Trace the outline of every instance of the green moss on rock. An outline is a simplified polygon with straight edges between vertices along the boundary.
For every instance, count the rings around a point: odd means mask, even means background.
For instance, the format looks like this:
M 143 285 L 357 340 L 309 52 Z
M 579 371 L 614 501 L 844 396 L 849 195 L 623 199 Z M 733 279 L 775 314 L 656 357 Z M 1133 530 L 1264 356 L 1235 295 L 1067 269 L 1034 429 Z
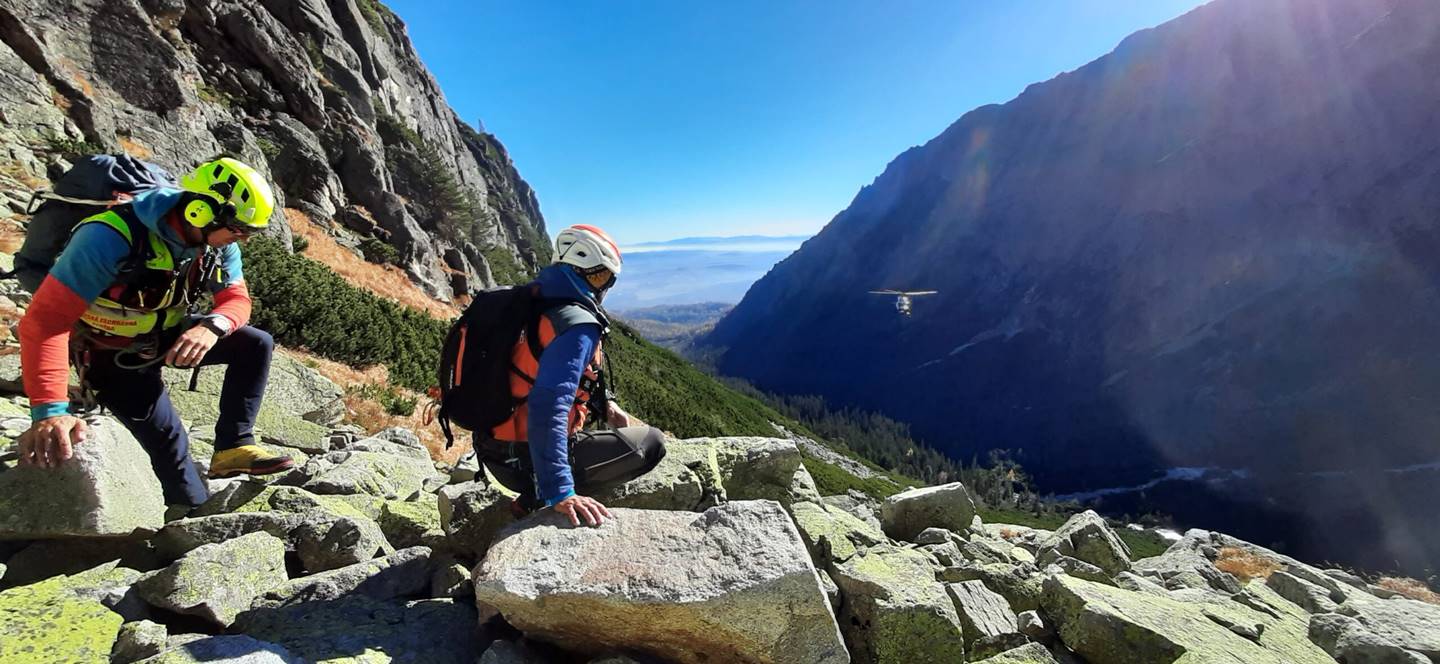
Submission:
M 71 577 L 57 577 L 35 584 L 0 592 L 0 664 L 29 664 L 35 662 L 108 662 L 111 648 L 119 633 L 123 619 L 98 601 L 82 597 L 73 592 L 78 582 L 81 586 L 93 579 L 93 575 L 82 574 Z

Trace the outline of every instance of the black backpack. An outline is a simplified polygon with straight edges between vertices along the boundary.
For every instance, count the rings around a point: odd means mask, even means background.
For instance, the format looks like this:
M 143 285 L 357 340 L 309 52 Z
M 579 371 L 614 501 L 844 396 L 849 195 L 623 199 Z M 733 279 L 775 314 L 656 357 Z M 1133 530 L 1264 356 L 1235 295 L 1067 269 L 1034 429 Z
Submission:
M 3 275 L 17 277 L 23 287 L 33 293 L 37 290 L 68 242 L 76 226 L 86 218 L 125 203 L 131 195 L 147 189 L 178 186 L 176 179 L 162 167 L 125 155 L 93 155 L 81 159 L 56 182 L 52 191 L 39 191 L 32 195 L 28 212 L 32 215 L 23 245 L 15 256 L 15 269 Z M 131 224 L 131 254 L 125 265 L 131 266 L 144 261 L 143 253 L 148 247 L 148 230 L 138 224 Z
M 543 299 L 539 298 L 533 284 L 493 289 L 475 293 L 471 303 L 452 326 L 443 345 L 438 369 L 439 403 L 438 420 L 447 440 L 447 449 L 453 443 L 452 424 L 473 432 L 486 432 L 510 418 L 524 399 L 512 397 L 510 390 L 510 374 L 519 371 L 512 362 L 512 352 L 523 331 L 533 352 L 538 358 L 541 350 L 536 336 Z
M 576 304 L 601 325 L 603 337 L 610 325 L 603 311 L 573 301 L 541 298 L 536 283 L 488 290 L 473 294 L 471 303 L 452 326 L 443 345 L 438 370 L 438 420 L 446 439 L 447 450 L 453 443 L 452 425 L 484 435 L 513 416 L 516 410 L 526 399 L 511 396 L 510 379 L 512 372 L 533 384 L 534 378 L 523 373 L 512 361 L 514 347 L 523 332 L 532 355 L 539 359 L 543 350 L 539 341 L 539 324 L 541 317 L 550 313 L 564 317 L 563 305 Z M 588 386 L 593 418 L 606 411 L 611 392 L 606 379 L 609 371 L 601 371 L 598 382 Z

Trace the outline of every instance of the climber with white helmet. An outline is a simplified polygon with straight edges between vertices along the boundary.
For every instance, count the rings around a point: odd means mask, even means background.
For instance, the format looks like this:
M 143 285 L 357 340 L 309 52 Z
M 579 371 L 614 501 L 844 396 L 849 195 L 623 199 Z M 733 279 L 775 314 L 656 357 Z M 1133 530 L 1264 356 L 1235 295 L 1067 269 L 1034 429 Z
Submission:
M 487 432 L 475 432 L 475 451 L 495 478 L 521 494 L 512 507 L 518 516 L 545 505 L 567 516 L 574 525 L 598 525 L 612 513 L 589 495 L 652 471 L 665 454 L 663 433 L 632 416 L 610 399 L 604 374 L 602 340 L 610 324 L 600 303 L 621 272 L 623 259 L 616 243 L 599 228 L 578 224 L 562 230 L 557 237 L 555 263 L 540 272 L 533 286 L 538 286 L 540 319 L 531 328 L 538 344 L 522 336 L 512 351 L 511 395 L 520 404 L 510 418 Z M 598 431 L 581 430 L 591 417 L 612 428 Z

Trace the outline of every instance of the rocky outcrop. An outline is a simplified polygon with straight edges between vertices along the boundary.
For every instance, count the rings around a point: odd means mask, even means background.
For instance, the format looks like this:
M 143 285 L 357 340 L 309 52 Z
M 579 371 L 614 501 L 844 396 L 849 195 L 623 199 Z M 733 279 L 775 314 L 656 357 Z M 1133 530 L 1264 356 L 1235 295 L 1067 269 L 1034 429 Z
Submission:
M 1209 605 L 1188 604 L 1174 599 L 1147 596 L 1059 574 L 1046 580 L 1043 608 L 1055 620 L 1064 643 L 1087 660 L 1120 664 L 1182 661 L 1215 663 L 1240 661 L 1257 664 L 1281 664 L 1328 663 L 1332 661 L 1326 653 L 1310 642 L 1293 613 L 1280 618 L 1233 603 Z M 1259 625 L 1244 635 L 1231 630 L 1229 625 Z
M 73 446 L 73 457 L 54 470 L 25 465 L 0 474 L 0 539 L 19 539 L 70 536 L 127 536 L 138 532 L 155 531 L 162 527 L 165 505 L 148 456 L 130 433 L 114 420 L 103 418 L 90 427 L 85 441 Z
M 1 587 L 23 584 L 0 592 L 0 660 L 23 652 L 21 661 L 278 662 L 322 661 L 527 662 L 846 662 L 987 661 L 996 664 L 1147 662 L 1393 662 L 1419 664 L 1437 656 L 1440 608 L 1394 596 L 1350 574 L 1322 569 L 1220 533 L 1191 531 L 1162 556 L 1134 561 L 1107 522 L 1093 513 L 1079 514 L 1053 532 L 980 522 L 958 484 L 909 493 L 882 505 L 863 495 L 817 496 L 806 489 L 789 440 L 747 438 L 674 440 L 673 464 L 616 495 L 689 509 L 612 509 L 616 518 L 598 527 L 575 527 L 549 509 L 517 521 L 507 492 L 484 477 L 448 486 L 449 473 L 418 458 L 419 440 L 397 429 L 367 437 L 336 429 L 316 462 L 272 481 L 228 481 L 193 516 L 171 522 L 152 537 L 62 539 L 0 545 Z M 1240 552 L 1275 568 L 1269 580 L 1241 580 L 1215 568 Z M 305 488 L 354 457 L 368 460 L 345 473 L 357 493 L 317 494 Z M 358 490 L 387 484 L 386 495 L 401 493 L 391 461 L 416 470 L 403 500 Z M 910 540 L 893 540 L 873 518 L 878 511 L 893 533 L 914 532 Z M 782 500 L 732 500 L 757 493 Z
M 874 547 L 832 567 L 833 575 L 842 595 L 841 621 L 855 662 L 862 664 L 885 664 L 914 661 L 964 661 L 964 639 L 961 625 L 953 602 L 942 585 L 936 581 L 934 563 L 921 552 L 886 544 Z
M 176 563 L 141 580 L 136 587 L 140 595 L 153 606 L 181 613 L 197 615 L 223 627 L 228 627 L 239 613 L 249 608 L 255 598 L 288 580 L 284 560 L 285 547 L 282 541 L 267 533 L 256 532 L 215 544 L 206 544 L 188 553 Z
M 600 528 L 571 528 L 556 514 L 503 531 L 474 575 L 476 601 L 493 608 L 529 636 L 587 653 L 623 648 L 646 652 L 677 662 L 846 662 L 848 657 L 815 570 L 791 521 L 777 503 L 766 501 L 740 501 L 696 513 L 615 509 L 615 519 Z
M 106 662 L 119 634 L 124 618 L 87 592 L 115 574 L 114 564 L 77 575 L 50 579 L 39 583 L 0 592 L 0 661 L 85 661 Z
M 1051 535 L 1039 542 L 1036 563 L 1043 566 L 1066 556 L 1097 567 L 1109 578 L 1131 568 L 1131 554 L 1129 548 L 1095 511 L 1088 510 L 1070 518 Z
M 970 526 L 975 514 L 975 503 L 962 483 L 957 482 L 939 486 L 918 488 L 902 492 L 887 498 L 881 506 L 880 520 L 887 534 L 897 539 L 909 540 L 914 538 L 927 528 L 939 528 L 954 531 L 964 531 Z
M 0 4 L 0 72 L 6 80 L 0 103 L 6 126 L 0 133 L 0 154 L 9 159 L 0 181 L 0 217 L 19 213 L 30 189 L 42 184 L 76 152 L 122 151 L 160 162 L 179 173 L 222 151 L 240 157 L 270 176 L 284 205 L 307 214 L 351 245 L 369 237 L 393 244 L 409 277 L 434 297 L 448 298 L 495 283 L 499 273 L 511 277 L 548 261 L 549 249 L 537 199 L 495 136 L 475 130 L 457 116 L 411 46 L 403 22 L 379 2 L 308 0 L 288 2 L 89 0 L 7 0 Z M 288 227 L 281 217 L 271 231 L 288 243 Z M 353 218 L 374 220 L 369 227 L 344 222 Z

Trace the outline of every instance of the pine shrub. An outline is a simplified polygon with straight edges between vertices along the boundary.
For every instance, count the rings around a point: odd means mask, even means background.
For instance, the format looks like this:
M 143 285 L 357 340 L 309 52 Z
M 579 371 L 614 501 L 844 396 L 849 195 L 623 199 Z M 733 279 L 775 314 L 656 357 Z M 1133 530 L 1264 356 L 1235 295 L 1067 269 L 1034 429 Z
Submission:
M 245 245 L 245 273 L 255 304 L 251 322 L 270 333 L 282 344 L 306 348 L 321 356 L 355 366 L 386 365 L 393 383 L 422 392 L 433 383 L 441 346 L 448 324 L 352 285 L 318 261 L 287 253 L 280 244 L 267 238 L 256 238 Z

